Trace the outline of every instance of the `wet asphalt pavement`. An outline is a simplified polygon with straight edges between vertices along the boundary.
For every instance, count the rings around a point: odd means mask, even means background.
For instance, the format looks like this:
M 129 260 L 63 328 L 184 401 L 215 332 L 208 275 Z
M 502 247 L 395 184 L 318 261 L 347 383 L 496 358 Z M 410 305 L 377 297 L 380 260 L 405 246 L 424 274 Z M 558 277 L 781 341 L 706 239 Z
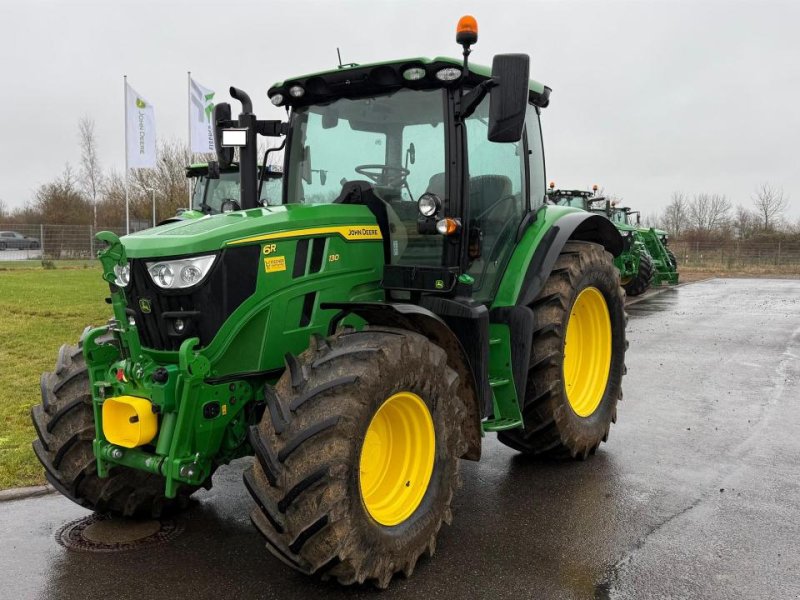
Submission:
M 64 523 L 88 512 L 56 495 L 0 503 L 0 598 L 283 598 L 519 598 L 800 598 L 800 280 L 713 280 L 671 289 L 630 306 L 628 369 L 618 422 L 596 456 L 583 463 L 554 464 L 527 460 L 487 436 L 481 463 L 462 462 L 463 486 L 454 502 L 454 523 L 441 532 L 435 558 L 422 560 L 411 579 L 396 578 L 385 593 L 369 588 L 344 589 L 295 574 L 269 555 L 248 518 L 251 502 L 240 482 L 241 462 L 218 471 L 211 491 L 203 493 L 197 506 L 184 516 L 185 531 L 171 542 L 141 550 L 104 554 L 67 551 L 54 541 L 54 532 Z

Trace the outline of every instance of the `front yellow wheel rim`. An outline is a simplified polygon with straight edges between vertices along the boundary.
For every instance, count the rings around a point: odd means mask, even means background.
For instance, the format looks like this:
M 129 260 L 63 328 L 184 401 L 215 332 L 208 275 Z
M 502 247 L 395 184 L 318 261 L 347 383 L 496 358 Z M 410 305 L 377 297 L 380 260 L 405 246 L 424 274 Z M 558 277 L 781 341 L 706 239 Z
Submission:
M 359 468 L 359 481 L 362 500 L 370 516 L 382 525 L 390 526 L 398 525 L 410 517 L 420 504 L 429 485 L 435 459 L 435 432 L 431 414 L 423 400 L 413 392 L 399 392 L 388 398 L 380 407 L 373 417 L 367 430 L 362 447 Z
M 587 287 L 579 293 L 572 307 L 567 326 L 564 349 L 563 374 L 567 397 L 574 412 L 581 417 L 587 417 L 594 413 L 602 401 L 608 380 L 612 350 L 611 320 L 605 299 L 600 291 L 594 287 Z

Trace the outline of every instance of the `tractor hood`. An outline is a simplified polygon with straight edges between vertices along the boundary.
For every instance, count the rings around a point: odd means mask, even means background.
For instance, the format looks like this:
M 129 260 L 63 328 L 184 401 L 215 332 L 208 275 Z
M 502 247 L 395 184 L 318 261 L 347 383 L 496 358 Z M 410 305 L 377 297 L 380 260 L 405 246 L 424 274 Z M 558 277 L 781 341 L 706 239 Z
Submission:
M 282 232 L 290 233 L 299 230 L 351 226 L 377 226 L 373 215 L 364 205 L 324 204 L 311 205 L 291 204 L 277 207 L 267 207 L 207 216 L 200 218 L 169 223 L 122 237 L 121 241 L 129 258 L 156 258 L 198 254 L 218 251 L 230 245 L 259 244 L 259 238 L 267 234 Z M 380 240 L 380 233 L 375 230 L 374 234 Z

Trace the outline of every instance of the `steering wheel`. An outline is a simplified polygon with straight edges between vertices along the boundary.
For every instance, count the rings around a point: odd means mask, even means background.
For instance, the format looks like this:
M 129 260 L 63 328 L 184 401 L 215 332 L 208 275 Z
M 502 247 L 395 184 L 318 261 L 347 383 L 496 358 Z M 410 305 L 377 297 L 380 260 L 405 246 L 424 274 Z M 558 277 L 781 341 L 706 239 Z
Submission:
M 409 169 L 383 164 L 367 164 L 355 167 L 356 173 L 366 176 L 376 185 L 394 187 L 400 187 L 404 185 L 407 177 L 410 173 Z

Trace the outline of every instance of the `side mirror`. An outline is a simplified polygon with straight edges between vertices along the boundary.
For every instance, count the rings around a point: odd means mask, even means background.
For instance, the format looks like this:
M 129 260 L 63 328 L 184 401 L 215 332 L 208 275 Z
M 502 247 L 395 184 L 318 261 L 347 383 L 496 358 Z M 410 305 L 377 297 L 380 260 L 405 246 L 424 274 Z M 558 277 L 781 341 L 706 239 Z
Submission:
M 229 103 L 219 103 L 214 106 L 213 116 L 214 128 L 214 143 L 219 167 L 226 168 L 230 166 L 233 161 L 234 155 L 234 147 L 222 148 L 221 122 L 227 121 L 231 121 L 231 108 Z
M 492 78 L 495 84 L 490 93 L 488 136 L 489 141 L 502 143 L 507 142 L 520 142 L 522 135 L 528 102 L 529 68 L 530 59 L 528 55 L 522 54 L 504 54 L 494 56 L 492 67 Z

